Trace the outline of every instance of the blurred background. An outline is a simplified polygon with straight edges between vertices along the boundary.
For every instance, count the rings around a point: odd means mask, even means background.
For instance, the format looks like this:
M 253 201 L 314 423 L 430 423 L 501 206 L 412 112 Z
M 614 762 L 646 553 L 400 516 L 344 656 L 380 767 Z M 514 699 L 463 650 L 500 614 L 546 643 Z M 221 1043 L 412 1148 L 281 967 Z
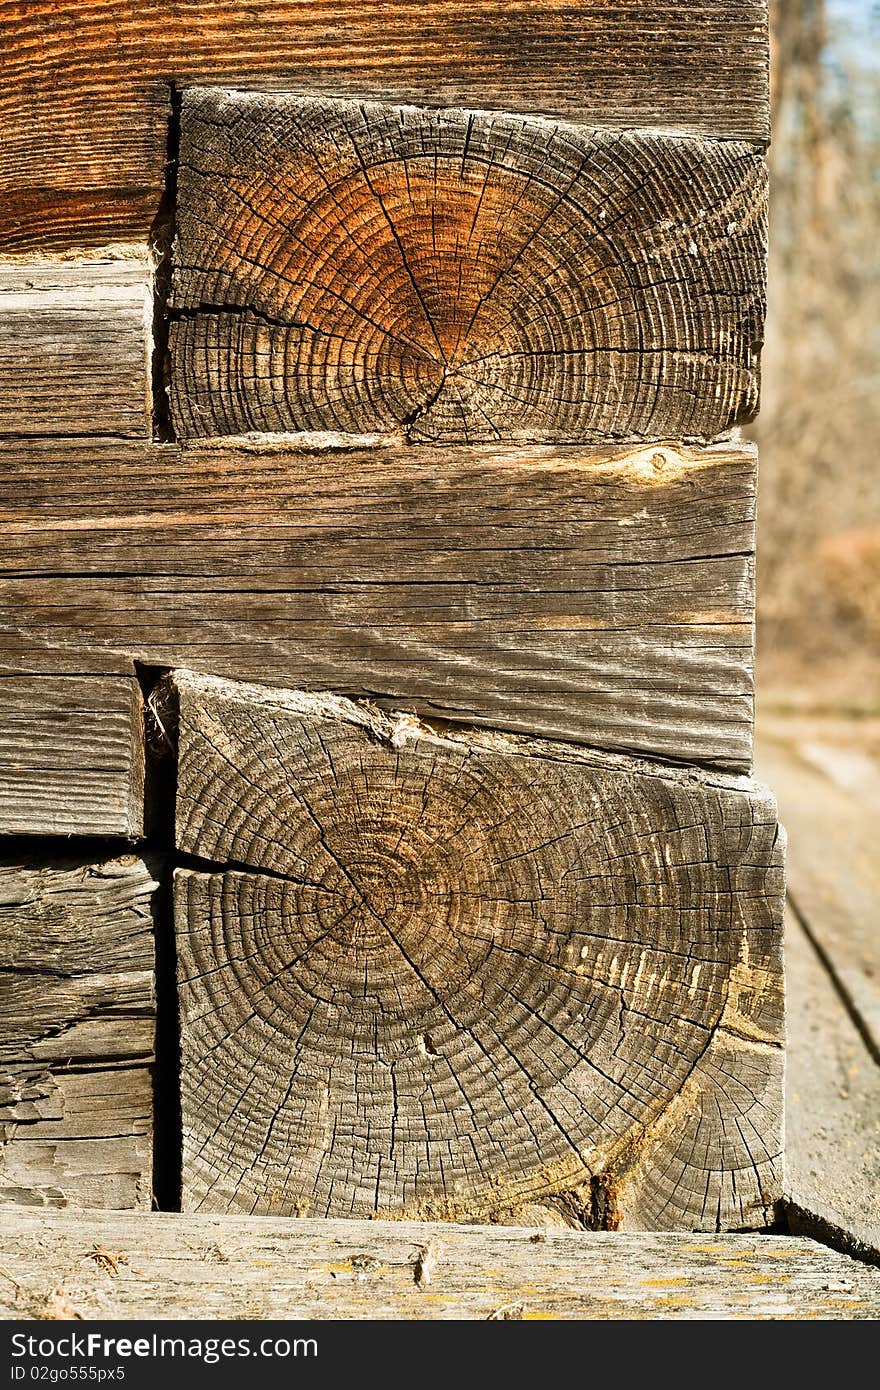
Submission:
M 870 743 L 880 736 L 880 538 L 880 5 L 873 0 L 770 0 L 773 39 L 772 102 L 770 281 L 762 411 L 752 431 L 761 448 L 758 593 L 758 713 L 789 710 L 859 719 Z
M 788 834 L 785 944 L 787 1006 L 786 1153 L 788 1226 L 880 1264 L 880 587 L 880 3 L 876 0 L 770 0 L 772 41 L 770 274 L 762 410 L 752 430 L 760 445 L 756 771 L 775 792 Z

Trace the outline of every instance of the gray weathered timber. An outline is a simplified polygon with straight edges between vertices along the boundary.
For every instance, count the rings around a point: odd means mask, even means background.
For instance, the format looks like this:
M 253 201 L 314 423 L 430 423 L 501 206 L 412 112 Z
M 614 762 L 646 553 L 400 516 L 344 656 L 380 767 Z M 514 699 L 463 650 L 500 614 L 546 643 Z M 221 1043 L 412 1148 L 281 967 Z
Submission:
M 151 898 L 156 885 L 145 863 L 134 857 L 99 863 L 66 860 L 0 864 L 0 1205 L 149 1207 L 151 1196 L 152 1095 L 150 1066 L 154 1050 L 153 944 Z
M 424 713 L 739 770 L 748 769 L 751 753 L 755 452 L 750 445 L 503 449 L 358 448 L 219 448 L 37 441 L 0 450 L 4 542 L 0 570 L 0 670 L 29 673 L 131 671 L 131 659 L 283 685 L 375 696 Z
M 880 806 L 880 769 L 873 767 L 873 800 L 867 789 L 859 793 L 849 789 L 844 778 L 834 776 L 835 752 L 833 745 L 822 748 L 821 738 L 791 742 L 777 732 L 776 736 L 763 739 L 761 747 L 761 772 L 778 793 L 791 844 L 788 870 L 790 898 L 812 939 L 823 955 L 851 1009 L 876 1062 L 880 1062 L 880 951 L 877 932 L 880 921 L 880 839 L 877 829 L 877 811 Z M 839 749 L 836 758 L 845 767 L 846 749 Z
M 278 94 L 196 89 L 183 94 L 170 365 L 172 421 L 179 438 L 301 431 L 398 432 L 410 442 L 579 442 L 614 439 L 714 438 L 757 410 L 766 254 L 766 166 L 747 144 L 587 130 L 562 123 L 459 109 L 432 109 Z
M 0 1279 L 0 1316 L 7 1318 L 166 1319 L 436 1319 L 513 1320 L 872 1319 L 880 1316 L 880 1273 L 810 1240 L 776 1236 L 722 1235 L 703 1240 L 688 1235 L 591 1233 L 557 1228 L 472 1227 L 403 1222 L 250 1218 L 55 1212 L 48 1216 L 17 1212 L 4 1218 L 3 1275 Z M 419 1252 L 431 1250 L 431 1282 L 415 1282 Z M 325 1340 L 316 1328 L 320 1356 Z
M 0 263 L 0 436 L 149 436 L 151 425 L 147 362 L 147 307 L 150 274 L 146 258 L 133 255 L 128 258 Z
M 438 732 L 350 701 L 250 687 L 179 672 L 178 848 L 202 863 L 177 873 L 175 912 L 181 1021 L 184 1203 L 187 1210 L 364 1216 L 374 1212 L 462 1219 L 508 1211 L 537 1200 L 582 1225 L 711 1230 L 766 1225 L 779 1199 L 782 1095 L 781 844 L 771 795 L 742 779 L 666 770 L 633 760 L 485 732 Z
M 0 675 L 0 834 L 101 835 L 140 836 L 144 823 L 144 763 L 143 710 L 140 689 L 135 677 Z
M 768 40 L 766 0 L 601 0 L 601 4 L 535 3 L 526 0 L 409 0 L 379 7 L 366 0 L 341 7 L 333 0 L 253 0 L 245 6 L 225 0 L 199 0 L 197 19 L 188 11 L 117 0 L 97 6 L 70 6 L 59 26 L 56 0 L 37 0 L 3 19 L 4 80 L 0 103 L 0 249 L 35 250 L 146 237 L 162 193 L 169 110 L 169 77 L 181 84 L 239 81 L 247 85 L 281 83 L 300 92 L 458 104 L 565 117 L 611 128 L 648 127 L 765 141 L 768 134 Z
M 786 1144 L 785 1185 L 787 1213 L 791 1228 L 806 1234 L 815 1234 L 880 1263 L 880 1069 L 853 1022 L 820 959 L 793 912 L 786 914 L 785 947 L 787 991 Z

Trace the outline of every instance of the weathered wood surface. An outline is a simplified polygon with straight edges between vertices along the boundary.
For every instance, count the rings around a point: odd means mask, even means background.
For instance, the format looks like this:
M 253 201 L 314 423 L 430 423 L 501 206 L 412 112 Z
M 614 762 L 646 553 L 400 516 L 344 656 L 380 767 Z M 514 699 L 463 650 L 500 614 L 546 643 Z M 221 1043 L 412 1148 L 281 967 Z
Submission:
M 180 673 L 177 847 L 202 863 L 176 874 L 176 926 L 181 1022 L 184 1204 L 188 1210 L 361 1216 L 374 1212 L 465 1219 L 543 1199 L 581 1225 L 656 1229 L 754 1227 L 770 1222 L 780 1190 L 782 1018 L 781 935 L 782 850 L 771 796 L 745 781 L 662 771 L 643 763 L 487 733 L 434 734 L 408 716 L 391 718 L 347 701 L 255 688 Z
M 467 1227 L 405 1222 L 186 1217 L 170 1215 L 52 1213 L 50 1217 L 20 1212 L 5 1214 L 0 1317 L 123 1319 L 550 1319 L 868 1319 L 880 1316 L 880 1273 L 810 1240 L 775 1236 L 724 1235 L 702 1240 L 689 1235 L 630 1235 L 497 1226 Z M 432 1251 L 430 1282 L 415 1282 L 419 1251 Z
M 368 0 L 298 4 L 283 0 L 256 0 L 246 6 L 215 0 L 183 7 L 119 0 L 69 4 L 61 14 L 54 0 L 5 6 L 0 13 L 5 78 L 0 98 L 0 248 L 19 249 L 97 244 L 146 233 L 156 212 L 162 188 L 169 106 L 169 83 L 282 83 L 298 92 L 464 105 L 566 117 L 612 128 L 640 126 L 765 141 L 768 132 L 766 3 L 762 0 L 685 0 L 674 7 L 656 0 L 607 0 L 588 5 L 499 0 L 410 0 L 379 8 Z
M 87 436 L 116 435 L 146 438 L 150 432 L 152 403 L 148 389 L 147 334 L 149 268 L 144 258 L 133 257 L 0 264 L 0 436 Z
M 149 1207 L 151 1194 L 152 1094 L 150 1068 L 154 1050 L 153 942 L 150 897 L 157 886 L 144 862 L 134 857 L 99 863 L 65 860 L 27 864 L 3 862 L 0 871 L 0 1205 Z
M 712 438 L 753 416 L 757 407 L 766 253 L 766 165 L 747 144 L 604 132 L 516 116 L 198 88 L 183 95 L 170 370 L 173 425 L 179 438 L 308 431 L 398 432 L 411 441 L 462 442 Z
M 144 713 L 139 685 L 134 677 L 5 675 L 0 676 L 0 834 L 140 836 L 144 823 Z
M 787 996 L 786 1139 L 785 1187 L 788 1224 L 797 1232 L 816 1235 L 880 1263 L 880 1069 L 854 1024 L 817 953 L 793 913 L 787 913 L 785 941 Z
M 761 774 L 777 791 L 790 841 L 788 869 L 790 899 L 836 981 L 876 1062 L 880 1062 L 880 947 L 877 942 L 880 919 L 880 836 L 877 829 L 877 812 L 880 807 L 880 768 L 850 743 L 849 749 L 822 739 L 821 732 L 811 738 L 788 738 L 780 721 L 767 730 L 761 746 Z M 848 775 L 854 764 L 861 770 L 863 781 L 854 788 Z
M 0 511 L 5 537 L 0 569 L 0 670 L 34 672 L 131 671 L 132 658 L 244 679 L 383 697 L 428 713 L 736 769 L 750 766 L 755 455 L 752 446 L 505 450 L 374 447 L 354 450 L 219 449 L 42 442 L 0 448 Z

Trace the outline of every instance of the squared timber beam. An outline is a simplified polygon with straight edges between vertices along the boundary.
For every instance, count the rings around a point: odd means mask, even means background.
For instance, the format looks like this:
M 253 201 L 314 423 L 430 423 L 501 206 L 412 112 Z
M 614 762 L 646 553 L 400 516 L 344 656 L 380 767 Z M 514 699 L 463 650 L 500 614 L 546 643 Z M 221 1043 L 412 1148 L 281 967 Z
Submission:
M 177 844 L 194 861 L 176 874 L 175 911 L 181 1015 L 184 1207 L 191 1211 L 362 1216 L 378 1213 L 472 1220 L 543 1202 L 589 1226 L 710 1230 L 767 1225 L 781 1194 L 782 1014 L 782 840 L 771 795 L 744 779 L 667 769 L 613 755 L 473 730 L 444 732 L 346 700 L 244 686 L 177 673 L 180 708 Z
M 766 166 L 761 156 L 742 143 L 669 137 L 651 132 L 606 132 L 516 115 L 235 91 L 191 90 L 183 95 L 171 337 L 171 411 L 180 439 L 290 432 L 395 433 L 409 442 L 586 442 L 613 439 L 711 439 L 754 416 L 757 406 L 766 256 Z
M 143 834 L 145 765 L 143 700 L 135 677 L 48 674 L 0 675 L 0 834 L 122 836 L 133 840 Z
M 604 0 L 587 4 L 504 0 L 401 0 L 379 8 L 370 0 L 355 0 L 341 8 L 334 0 L 287 3 L 283 0 L 199 0 L 197 24 L 189 11 L 122 0 L 67 4 L 60 27 L 57 0 L 37 0 L 0 18 L 6 65 L 0 133 L 0 251 L 44 250 L 146 237 L 162 195 L 170 101 L 169 78 L 182 85 L 238 81 L 250 87 L 283 85 L 300 93 L 453 105 L 553 116 L 614 129 L 640 127 L 764 143 L 769 136 L 767 0 Z
M 154 952 L 151 902 L 157 885 L 144 862 L 134 856 L 101 862 L 66 859 L 0 863 L 0 1161 L 0 1205 L 149 1208 L 151 1200 L 153 1104 L 151 1067 L 155 1048 Z
M 131 673 L 133 660 L 247 680 L 369 697 L 422 713 L 705 765 L 748 771 L 751 758 L 756 452 L 751 444 L 501 448 L 456 446 L 220 447 L 30 441 L 0 449 L 0 509 L 5 531 L 0 593 L 0 669 L 10 673 Z
M 876 1320 L 880 1315 L 880 1271 L 814 1241 L 776 1234 L 721 1234 L 707 1241 L 680 1234 L 612 1234 L 548 1228 L 320 1219 L 284 1223 L 272 1218 L 121 1214 L 31 1213 L 18 1210 L 5 1221 L 3 1266 L 8 1278 L 0 1281 L 0 1318 L 76 1316 L 90 1320 L 133 1319 L 437 1320 Z M 136 1277 L 113 1277 L 82 1253 L 94 1244 L 126 1252 Z M 436 1252 L 430 1286 L 415 1280 L 420 1250 Z
M 152 403 L 149 387 L 147 323 L 152 311 L 151 271 L 145 251 L 117 247 L 116 254 L 52 261 L 0 262 L 0 435 L 5 437 L 120 436 L 144 439 L 150 436 Z

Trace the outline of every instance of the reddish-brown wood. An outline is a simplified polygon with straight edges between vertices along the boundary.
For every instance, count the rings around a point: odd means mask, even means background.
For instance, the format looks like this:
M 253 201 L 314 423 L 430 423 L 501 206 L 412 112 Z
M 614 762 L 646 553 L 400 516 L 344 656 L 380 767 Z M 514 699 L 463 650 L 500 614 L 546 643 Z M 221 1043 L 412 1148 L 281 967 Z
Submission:
M 766 0 L 600 0 L 588 5 L 520 0 L 408 0 L 378 7 L 372 0 L 298 0 L 225 1 L 43 0 L 28 3 L 0 2 L 0 45 L 5 57 L 0 100 L 0 250 L 42 249 L 145 236 L 158 207 L 163 181 L 171 86 L 197 82 L 278 85 L 301 92 L 425 101 L 556 115 L 607 127 L 661 127 L 691 133 L 765 140 L 768 132 Z

